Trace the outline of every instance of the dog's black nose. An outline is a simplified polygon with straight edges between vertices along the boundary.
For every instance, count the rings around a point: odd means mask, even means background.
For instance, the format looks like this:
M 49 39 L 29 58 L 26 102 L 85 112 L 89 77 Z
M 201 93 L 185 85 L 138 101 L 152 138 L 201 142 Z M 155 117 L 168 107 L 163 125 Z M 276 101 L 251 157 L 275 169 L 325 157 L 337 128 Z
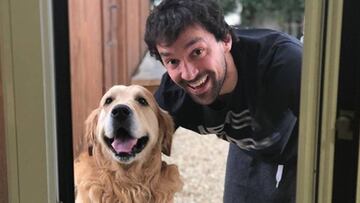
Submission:
M 124 105 L 118 105 L 114 107 L 111 112 L 111 116 L 115 119 L 119 121 L 125 121 L 132 113 L 131 109 L 128 106 Z

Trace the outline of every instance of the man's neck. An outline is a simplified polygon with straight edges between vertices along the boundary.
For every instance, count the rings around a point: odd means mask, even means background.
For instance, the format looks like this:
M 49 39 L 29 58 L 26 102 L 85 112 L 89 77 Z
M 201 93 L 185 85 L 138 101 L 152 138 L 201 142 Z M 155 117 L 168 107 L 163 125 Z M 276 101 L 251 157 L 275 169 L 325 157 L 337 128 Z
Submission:
M 224 81 L 223 86 L 220 92 L 220 95 L 222 95 L 230 93 L 234 90 L 238 81 L 238 75 L 233 58 L 230 52 L 229 53 L 225 55 L 226 64 L 227 66 L 227 70 Z

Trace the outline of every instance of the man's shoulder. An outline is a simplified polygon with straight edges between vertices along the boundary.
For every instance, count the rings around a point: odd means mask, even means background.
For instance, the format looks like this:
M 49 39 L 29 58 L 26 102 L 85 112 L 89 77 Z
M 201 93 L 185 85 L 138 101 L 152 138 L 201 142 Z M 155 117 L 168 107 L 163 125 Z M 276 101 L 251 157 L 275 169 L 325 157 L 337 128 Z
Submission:
M 156 92 L 157 95 L 158 93 L 165 94 L 174 94 L 178 95 L 179 94 L 183 94 L 184 92 L 182 88 L 181 88 L 173 82 L 170 77 L 166 72 L 162 76 L 160 85 Z
M 245 39 L 257 41 L 266 39 L 270 40 L 272 39 L 275 41 L 281 39 L 291 41 L 297 43 L 302 43 L 298 39 L 284 32 L 276 30 L 265 28 L 246 28 L 234 27 L 233 29 L 235 36 L 236 36 L 241 39 Z
M 235 42 L 233 46 L 232 53 L 235 59 L 242 60 L 249 63 L 256 63 L 254 64 L 249 64 L 252 66 L 258 64 L 265 64 L 269 61 L 273 61 L 273 57 L 277 57 L 281 59 L 283 55 L 276 54 L 274 52 L 281 53 L 277 51 L 281 48 L 281 50 L 287 50 L 290 52 L 301 52 L 302 48 L 302 44 L 299 40 L 292 36 L 286 33 L 279 31 L 268 29 L 263 28 L 255 29 L 243 29 L 235 27 L 233 30 L 236 37 Z
M 282 45 L 285 45 L 291 47 L 302 47 L 302 43 L 296 38 L 286 33 L 280 31 L 269 29 L 264 28 L 248 29 L 244 29 L 235 27 L 233 30 L 236 37 L 236 42 L 234 46 L 242 47 L 242 49 L 247 48 L 255 50 L 259 52 L 264 52 L 271 51 L 272 48 Z
M 162 77 L 161 82 L 159 86 L 154 95 L 159 105 L 164 109 L 168 111 L 173 112 L 177 110 L 183 105 L 186 98 L 186 94 L 185 91 L 173 82 L 170 77 L 166 72 Z

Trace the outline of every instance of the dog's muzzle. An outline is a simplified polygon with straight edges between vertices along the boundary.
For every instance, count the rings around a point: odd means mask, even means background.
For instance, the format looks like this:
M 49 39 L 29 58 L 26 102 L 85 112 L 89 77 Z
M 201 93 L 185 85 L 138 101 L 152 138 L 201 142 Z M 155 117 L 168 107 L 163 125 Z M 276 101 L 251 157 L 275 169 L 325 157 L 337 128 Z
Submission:
M 133 111 L 126 105 L 117 105 L 112 109 L 111 114 L 112 126 L 113 130 L 113 134 L 112 138 L 104 137 L 104 139 L 108 146 L 118 159 L 125 162 L 128 161 L 143 150 L 149 140 L 149 136 L 146 134 L 139 138 L 138 138 L 132 134 L 131 128 L 133 124 Z
M 119 122 L 121 123 L 127 121 L 132 115 L 132 111 L 128 106 L 124 105 L 118 105 L 114 107 L 111 112 L 111 116 L 114 120 Z

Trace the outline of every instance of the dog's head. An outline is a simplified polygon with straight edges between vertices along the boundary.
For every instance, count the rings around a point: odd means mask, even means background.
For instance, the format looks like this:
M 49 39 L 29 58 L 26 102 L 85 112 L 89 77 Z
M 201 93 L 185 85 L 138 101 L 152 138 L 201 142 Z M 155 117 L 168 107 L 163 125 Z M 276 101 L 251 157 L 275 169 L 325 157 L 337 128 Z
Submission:
M 102 98 L 98 108 L 93 111 L 89 116 L 86 122 L 87 127 L 86 138 L 88 144 L 102 147 L 106 153 L 120 163 L 125 164 L 129 164 L 137 160 L 143 160 L 147 159 L 149 155 L 155 147 L 161 147 L 163 154 L 170 155 L 172 136 L 174 131 L 173 122 L 170 116 L 158 106 L 152 94 L 143 87 L 137 85 L 127 86 L 118 85 L 109 89 Z

